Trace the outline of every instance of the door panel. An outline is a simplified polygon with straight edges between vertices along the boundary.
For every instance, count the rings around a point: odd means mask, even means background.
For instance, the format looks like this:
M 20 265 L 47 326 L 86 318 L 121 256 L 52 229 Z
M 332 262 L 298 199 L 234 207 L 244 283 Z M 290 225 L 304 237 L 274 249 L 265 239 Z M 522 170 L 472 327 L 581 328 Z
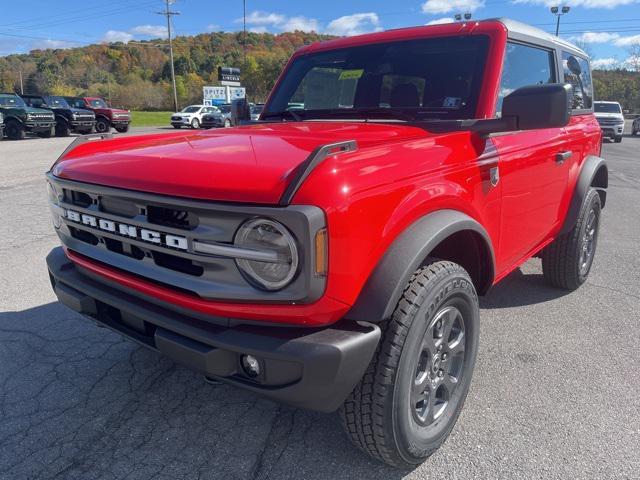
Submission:
M 561 215 L 561 204 L 566 190 L 570 161 L 557 162 L 557 154 L 566 150 L 567 131 L 563 128 L 518 132 L 497 136 L 493 140 L 498 150 L 500 174 L 502 185 L 502 217 L 499 255 L 501 264 L 509 268 L 522 259 L 550 236 Z

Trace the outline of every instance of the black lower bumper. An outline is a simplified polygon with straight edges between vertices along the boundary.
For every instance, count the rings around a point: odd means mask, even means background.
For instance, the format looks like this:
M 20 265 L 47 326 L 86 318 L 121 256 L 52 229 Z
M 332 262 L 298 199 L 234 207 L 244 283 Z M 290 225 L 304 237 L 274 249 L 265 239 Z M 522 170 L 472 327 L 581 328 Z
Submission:
M 51 130 L 55 125 L 55 121 L 49 122 L 27 122 L 23 125 L 25 125 L 25 130 L 29 132 L 36 133 L 45 132 Z
M 132 339 L 208 376 L 292 405 L 330 413 L 338 408 L 365 372 L 380 338 L 380 329 L 375 325 L 362 322 L 342 322 L 323 329 L 313 329 L 244 325 L 233 327 L 225 327 L 179 313 L 147 297 L 134 296 L 87 275 L 78 267 L 68 260 L 61 248 L 56 248 L 46 257 L 53 288 L 60 302 L 72 309 Z M 260 374 L 253 379 L 243 371 L 241 355 L 251 355 L 259 359 Z

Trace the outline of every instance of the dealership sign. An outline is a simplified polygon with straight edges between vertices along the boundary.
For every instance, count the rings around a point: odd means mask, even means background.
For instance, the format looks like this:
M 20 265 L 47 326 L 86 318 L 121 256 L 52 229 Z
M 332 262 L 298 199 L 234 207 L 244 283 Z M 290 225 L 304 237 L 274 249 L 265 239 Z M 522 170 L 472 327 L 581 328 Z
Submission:
M 226 103 L 231 103 L 234 99 L 244 98 L 246 95 L 246 91 L 245 87 L 215 86 L 203 86 L 203 104 L 208 106 Z

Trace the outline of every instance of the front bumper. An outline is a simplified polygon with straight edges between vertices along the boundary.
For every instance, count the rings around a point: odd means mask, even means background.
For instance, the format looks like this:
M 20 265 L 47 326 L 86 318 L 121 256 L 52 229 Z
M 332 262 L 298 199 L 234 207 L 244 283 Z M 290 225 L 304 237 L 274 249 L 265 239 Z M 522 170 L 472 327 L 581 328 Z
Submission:
M 130 119 L 113 119 L 112 118 L 111 123 L 113 127 L 124 126 L 129 125 L 131 121 Z
M 80 129 L 93 128 L 95 125 L 95 120 L 75 120 L 70 122 L 73 129 Z
M 601 128 L 603 136 L 608 137 L 622 136 L 624 129 L 624 124 L 620 124 L 618 125 L 609 125 L 605 126 L 601 125 Z
M 49 130 L 56 125 L 55 121 L 28 121 L 24 123 L 25 127 L 25 130 L 29 132 L 43 132 Z
M 243 325 L 232 327 L 224 326 L 220 319 L 207 319 L 174 309 L 149 297 L 135 296 L 77 266 L 66 257 L 62 248 L 57 247 L 47 257 L 47 263 L 54 291 L 61 303 L 103 325 L 190 368 L 210 377 L 294 406 L 330 413 L 339 407 L 363 375 L 372 357 L 380 338 L 380 330 L 376 325 L 343 321 L 326 328 L 316 329 Z M 262 373 L 253 380 L 243 372 L 240 361 L 242 354 L 251 354 L 259 359 Z

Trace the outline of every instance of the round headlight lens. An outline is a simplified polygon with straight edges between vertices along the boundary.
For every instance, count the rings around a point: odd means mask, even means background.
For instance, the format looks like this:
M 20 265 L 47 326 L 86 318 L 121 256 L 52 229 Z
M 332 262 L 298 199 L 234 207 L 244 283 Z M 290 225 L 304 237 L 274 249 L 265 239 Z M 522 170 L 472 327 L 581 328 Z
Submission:
M 296 274 L 299 262 L 297 249 L 295 240 L 285 227 L 279 223 L 268 219 L 255 219 L 247 222 L 241 226 L 236 234 L 234 242 L 236 246 L 257 251 L 268 251 L 276 253 L 278 257 L 277 261 L 271 262 L 241 259 L 236 259 L 237 264 L 241 271 L 260 287 L 267 290 L 278 290 L 289 284 Z

